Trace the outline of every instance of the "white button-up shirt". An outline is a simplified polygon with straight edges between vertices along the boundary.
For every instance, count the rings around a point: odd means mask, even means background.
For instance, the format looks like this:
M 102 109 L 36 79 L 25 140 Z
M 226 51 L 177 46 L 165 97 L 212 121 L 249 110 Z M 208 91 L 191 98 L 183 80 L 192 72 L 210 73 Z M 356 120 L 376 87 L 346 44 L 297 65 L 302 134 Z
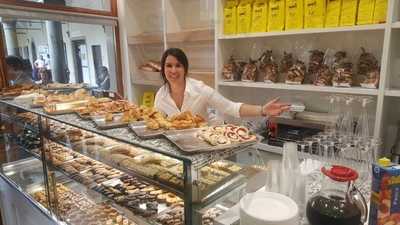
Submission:
M 169 116 L 175 115 L 175 114 L 186 111 L 190 111 L 194 114 L 200 115 L 207 120 L 208 118 L 208 114 L 207 109 L 210 107 L 216 109 L 218 113 L 228 115 L 239 118 L 241 113 L 239 113 L 242 103 L 233 102 L 224 97 L 216 91 L 202 82 L 191 78 L 186 77 L 186 83 L 182 107 L 180 111 L 170 94 L 169 88 L 167 84 L 164 84 L 158 91 L 155 98 L 155 108 Z

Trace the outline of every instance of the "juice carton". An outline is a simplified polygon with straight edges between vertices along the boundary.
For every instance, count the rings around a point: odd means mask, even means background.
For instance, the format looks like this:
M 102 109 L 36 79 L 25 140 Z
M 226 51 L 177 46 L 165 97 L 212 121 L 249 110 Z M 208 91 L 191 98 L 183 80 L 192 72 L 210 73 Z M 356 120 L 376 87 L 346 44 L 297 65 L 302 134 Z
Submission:
M 375 0 L 360 0 L 359 2 L 357 18 L 357 24 L 359 25 L 372 24 L 373 20 L 374 9 L 375 5 Z
M 265 32 L 267 31 L 268 11 L 268 4 L 267 0 L 256 0 L 253 5 L 252 18 L 251 32 Z
M 326 14 L 325 27 L 338 27 L 340 23 L 341 10 L 342 0 L 327 0 L 327 10 Z
M 269 4 L 268 19 L 268 31 L 280 31 L 284 30 L 285 26 L 285 0 L 270 0 Z
M 304 0 L 286 0 L 286 19 L 285 24 L 286 30 L 293 29 L 302 29 L 304 24 Z
M 251 31 L 252 11 L 252 5 L 253 1 L 251 0 L 241 0 L 237 8 L 237 33 L 248 33 Z
M 385 23 L 386 21 L 387 8 L 388 4 L 388 0 L 376 0 L 375 5 L 373 20 L 373 23 Z
M 357 12 L 358 0 L 345 0 L 343 1 L 342 2 L 342 7 L 340 21 L 340 26 L 351 26 L 355 25 Z
M 400 165 L 390 165 L 390 160 L 386 159 L 389 163 L 382 163 L 382 158 L 379 164 L 373 164 L 373 171 L 371 197 L 370 206 L 369 225 L 395 225 L 400 224 Z
M 224 25 L 224 34 L 229 35 L 236 34 L 237 32 L 237 9 L 238 1 L 236 0 L 227 0 L 225 4 L 223 13 Z

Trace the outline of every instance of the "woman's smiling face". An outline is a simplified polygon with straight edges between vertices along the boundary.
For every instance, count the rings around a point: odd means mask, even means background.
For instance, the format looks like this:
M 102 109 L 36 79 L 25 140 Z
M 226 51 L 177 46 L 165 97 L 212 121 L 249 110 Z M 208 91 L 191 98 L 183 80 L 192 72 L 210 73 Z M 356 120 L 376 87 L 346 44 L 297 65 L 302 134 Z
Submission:
M 183 65 L 177 60 L 177 58 L 171 55 L 168 55 L 166 59 L 164 68 L 164 72 L 167 80 L 171 85 L 171 83 L 178 84 L 185 81 L 185 69 Z

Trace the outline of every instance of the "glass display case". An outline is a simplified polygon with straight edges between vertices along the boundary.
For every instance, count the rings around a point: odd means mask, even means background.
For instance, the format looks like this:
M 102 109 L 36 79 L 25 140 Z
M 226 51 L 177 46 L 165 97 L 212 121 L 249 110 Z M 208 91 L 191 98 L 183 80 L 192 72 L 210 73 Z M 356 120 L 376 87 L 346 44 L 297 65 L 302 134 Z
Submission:
M 256 186 L 260 187 L 266 184 L 258 177 L 262 170 L 250 166 L 241 165 L 235 162 L 235 155 L 244 151 L 253 151 L 249 145 L 215 151 L 211 151 L 194 154 L 185 154 L 176 146 L 165 138 L 141 139 L 126 127 L 103 130 L 99 129 L 93 122 L 80 117 L 76 114 L 50 115 L 41 108 L 32 107 L 32 101 L 1 100 L 1 120 L 4 125 L 3 134 L 9 153 L 20 154 L 15 160 L 2 164 L 2 173 L 5 179 L 13 180 L 30 198 L 33 203 L 50 216 L 72 225 L 81 224 L 209 224 L 225 209 L 217 206 L 226 204 L 232 195 L 242 196 L 251 181 L 258 180 Z M 14 177 L 14 174 L 28 173 L 27 176 Z

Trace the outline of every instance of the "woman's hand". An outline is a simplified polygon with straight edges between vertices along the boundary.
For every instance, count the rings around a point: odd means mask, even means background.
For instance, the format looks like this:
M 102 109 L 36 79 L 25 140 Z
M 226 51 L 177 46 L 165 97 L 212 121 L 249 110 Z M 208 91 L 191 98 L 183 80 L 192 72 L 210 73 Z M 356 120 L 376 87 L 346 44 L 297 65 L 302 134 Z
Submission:
M 285 103 L 280 103 L 279 101 L 279 97 L 278 97 L 262 106 L 262 115 L 265 116 L 278 116 L 284 112 L 289 110 L 290 109 L 290 105 Z

